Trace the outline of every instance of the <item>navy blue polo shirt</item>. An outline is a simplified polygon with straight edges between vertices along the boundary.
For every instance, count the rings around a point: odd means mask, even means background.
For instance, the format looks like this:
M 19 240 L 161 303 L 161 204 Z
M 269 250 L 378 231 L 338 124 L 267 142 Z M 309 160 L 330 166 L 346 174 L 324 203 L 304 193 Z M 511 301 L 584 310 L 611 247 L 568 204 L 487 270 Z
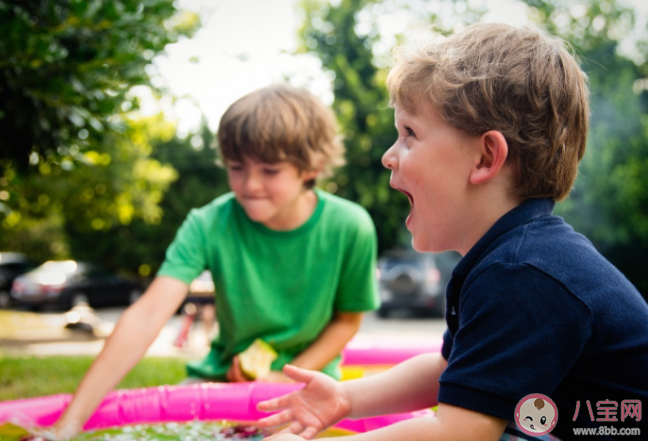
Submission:
M 532 393 L 548 395 L 558 407 L 559 417 L 552 434 L 566 440 L 584 438 L 574 435 L 573 428 L 617 427 L 617 430 L 641 427 L 641 437 L 648 437 L 648 413 L 637 422 L 636 407 L 627 407 L 635 399 L 648 408 L 648 306 L 634 286 L 581 235 L 577 233 L 559 217 L 551 214 L 555 203 L 548 199 L 533 199 L 523 203 L 500 218 L 463 258 L 455 269 L 447 288 L 446 318 L 448 326 L 442 351 L 449 364 L 440 379 L 439 401 L 512 421 L 518 401 Z M 587 439 L 615 439 L 603 437 L 586 436 Z

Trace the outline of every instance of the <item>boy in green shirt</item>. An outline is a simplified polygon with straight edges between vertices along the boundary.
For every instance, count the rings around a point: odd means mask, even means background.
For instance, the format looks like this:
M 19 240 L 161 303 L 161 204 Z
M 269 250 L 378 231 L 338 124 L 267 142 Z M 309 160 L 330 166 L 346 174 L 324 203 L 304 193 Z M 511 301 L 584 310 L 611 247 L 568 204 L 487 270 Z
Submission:
M 189 376 L 209 381 L 245 381 L 237 355 L 261 338 L 279 353 L 271 371 L 262 381 L 290 381 L 280 370 L 287 362 L 305 368 L 318 370 L 339 379 L 339 353 L 358 330 L 363 312 L 377 308 L 375 273 L 376 237 L 374 225 L 366 211 L 357 205 L 313 188 L 316 179 L 331 172 L 332 168 L 343 163 L 343 148 L 337 137 L 334 114 L 309 92 L 286 85 L 274 85 L 255 91 L 232 104 L 222 117 L 218 131 L 220 153 L 227 170 L 231 192 L 190 213 L 167 252 L 166 258 L 156 278 L 141 299 L 124 312 L 113 333 L 81 383 L 71 403 L 53 428 L 59 439 L 75 436 L 106 394 L 138 362 L 164 325 L 179 307 L 187 293 L 189 283 L 206 268 L 212 272 L 216 287 L 220 331 L 206 359 L 188 366 Z

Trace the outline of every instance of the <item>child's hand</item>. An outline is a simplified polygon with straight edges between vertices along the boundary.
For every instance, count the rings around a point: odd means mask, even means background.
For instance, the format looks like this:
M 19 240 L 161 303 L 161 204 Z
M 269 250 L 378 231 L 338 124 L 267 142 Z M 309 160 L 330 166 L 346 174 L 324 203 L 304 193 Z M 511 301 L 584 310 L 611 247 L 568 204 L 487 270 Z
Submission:
M 230 382 L 249 382 L 250 380 L 245 377 L 240 367 L 240 363 L 238 355 L 233 357 L 232 363 L 226 375 L 227 380 Z
M 286 365 L 283 372 L 294 381 L 306 383 L 306 387 L 298 391 L 273 399 L 259 403 L 257 409 L 267 412 L 281 410 L 281 412 L 258 421 L 259 427 L 272 427 L 290 423 L 288 427 L 279 433 L 287 433 L 298 434 L 305 439 L 312 439 L 321 431 L 343 419 L 350 411 L 350 403 L 345 391 L 339 383 L 328 376 L 319 372 L 302 369 L 290 365 Z M 275 439 L 285 441 L 300 439 L 293 437 L 279 437 Z
M 67 440 L 76 437 L 82 430 L 82 425 L 75 422 L 70 422 L 59 420 L 53 426 L 33 431 L 47 440 Z

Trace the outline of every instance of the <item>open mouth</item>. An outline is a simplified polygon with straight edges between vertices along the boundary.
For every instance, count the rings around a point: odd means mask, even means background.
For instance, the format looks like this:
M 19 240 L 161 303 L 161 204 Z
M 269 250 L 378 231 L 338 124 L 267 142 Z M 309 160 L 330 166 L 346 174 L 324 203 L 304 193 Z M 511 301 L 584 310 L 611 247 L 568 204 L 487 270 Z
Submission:
M 406 191 L 399 188 L 396 188 L 397 190 L 401 192 L 407 196 L 411 206 L 413 206 L 413 202 L 414 203 L 412 195 Z

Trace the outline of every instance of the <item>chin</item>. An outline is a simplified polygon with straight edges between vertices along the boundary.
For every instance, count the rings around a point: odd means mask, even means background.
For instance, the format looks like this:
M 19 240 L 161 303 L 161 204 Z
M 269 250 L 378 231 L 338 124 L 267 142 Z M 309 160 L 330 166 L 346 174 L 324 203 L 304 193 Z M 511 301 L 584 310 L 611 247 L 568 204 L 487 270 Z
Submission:
M 450 250 L 450 247 L 444 246 L 440 243 L 436 242 L 426 242 L 422 239 L 418 240 L 413 235 L 412 242 L 412 246 L 417 252 L 424 253 L 435 253 L 444 252 Z
M 416 237 L 414 236 L 413 235 L 411 244 L 414 249 L 415 250 L 422 253 L 430 251 L 428 247 L 423 243 L 421 241 L 417 241 Z
M 253 221 L 258 223 L 262 223 L 268 220 L 270 216 L 269 216 L 265 213 L 252 212 L 246 211 L 246 213 L 249 219 Z

